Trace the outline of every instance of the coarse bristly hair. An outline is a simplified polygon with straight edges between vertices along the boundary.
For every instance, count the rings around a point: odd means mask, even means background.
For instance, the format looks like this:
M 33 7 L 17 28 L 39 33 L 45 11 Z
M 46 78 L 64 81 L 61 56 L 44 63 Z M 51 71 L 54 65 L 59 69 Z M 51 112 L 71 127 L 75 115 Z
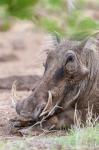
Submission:
M 83 49 L 83 55 L 82 53 L 83 60 L 87 67 L 90 71 L 88 76 L 85 81 L 81 83 L 81 91 L 83 91 L 83 94 L 80 96 L 82 97 L 79 103 L 79 108 L 80 106 L 84 107 L 88 107 L 87 106 L 86 102 L 89 102 L 89 105 L 93 106 L 95 110 L 96 108 L 99 114 L 99 40 L 97 38 L 93 37 L 92 37 L 90 38 L 89 38 L 85 45 Z

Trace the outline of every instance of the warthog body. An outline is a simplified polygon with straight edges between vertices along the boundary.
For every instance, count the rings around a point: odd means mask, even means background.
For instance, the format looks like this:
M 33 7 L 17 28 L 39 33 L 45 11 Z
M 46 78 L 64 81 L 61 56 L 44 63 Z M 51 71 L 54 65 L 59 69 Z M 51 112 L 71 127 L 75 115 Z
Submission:
M 41 120 L 44 116 L 48 121 L 43 124 L 47 126 L 51 125 L 55 125 L 56 128 L 64 127 L 66 126 L 70 127 L 70 125 L 74 123 L 74 119 L 75 105 L 82 116 L 80 117 L 84 120 L 86 117 L 86 113 L 88 109 L 88 104 L 91 109 L 93 106 L 93 115 L 94 113 L 98 115 L 99 115 L 99 34 L 96 35 L 86 40 L 81 42 L 70 41 L 68 40 L 60 42 L 58 40 L 58 42 L 55 47 L 54 50 L 49 51 L 45 65 L 45 71 L 43 76 L 41 80 L 31 95 L 27 98 L 21 102 L 16 104 L 16 110 L 19 115 L 27 120 L 31 120 L 34 122 Z

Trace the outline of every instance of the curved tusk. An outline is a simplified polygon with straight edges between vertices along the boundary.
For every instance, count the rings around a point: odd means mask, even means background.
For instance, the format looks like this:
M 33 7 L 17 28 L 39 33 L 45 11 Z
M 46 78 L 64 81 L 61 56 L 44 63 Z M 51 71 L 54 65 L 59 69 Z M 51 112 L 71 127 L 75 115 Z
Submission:
M 45 107 L 40 115 L 40 117 L 46 114 L 51 110 L 52 106 L 52 95 L 51 91 L 48 91 L 48 101 Z
M 41 113 L 40 116 L 41 117 L 47 114 L 48 112 L 49 111 L 45 111 Z
M 80 93 L 80 89 L 79 89 L 76 95 L 70 100 L 69 101 L 67 104 L 66 108 L 67 108 L 75 101 L 76 101 Z
M 16 82 L 18 81 L 14 81 L 12 85 L 11 94 L 12 106 L 14 108 L 16 108 L 17 101 L 16 98 L 17 97 L 16 94 Z
M 43 111 L 44 112 L 50 109 L 51 109 L 52 105 L 52 95 L 51 91 L 48 91 L 48 96 L 49 94 L 48 99 L 48 101 Z

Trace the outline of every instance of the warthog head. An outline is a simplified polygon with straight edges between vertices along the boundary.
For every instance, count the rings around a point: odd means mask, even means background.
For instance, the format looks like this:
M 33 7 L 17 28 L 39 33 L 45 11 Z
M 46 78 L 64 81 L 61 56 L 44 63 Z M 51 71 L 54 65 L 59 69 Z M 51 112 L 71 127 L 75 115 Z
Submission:
M 83 62 L 82 55 L 82 49 L 83 45 L 81 42 L 63 41 L 59 42 L 59 39 L 56 45 L 56 43 L 54 50 L 49 50 L 45 65 L 45 70 L 42 78 L 35 89 L 31 95 L 21 102 L 16 104 L 16 110 L 19 115 L 29 120 L 37 121 L 38 120 L 44 116 L 48 115 L 50 111 L 52 115 L 53 114 L 58 111 L 62 111 L 67 108 L 72 106 L 73 105 L 80 93 L 79 88 L 80 83 L 85 79 L 89 72 L 86 66 L 86 62 Z

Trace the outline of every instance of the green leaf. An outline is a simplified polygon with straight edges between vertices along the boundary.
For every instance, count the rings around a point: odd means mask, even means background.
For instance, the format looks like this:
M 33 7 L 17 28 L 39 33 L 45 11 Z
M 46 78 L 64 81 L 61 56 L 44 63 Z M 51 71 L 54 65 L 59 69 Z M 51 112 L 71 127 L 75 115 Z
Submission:
M 79 23 L 78 25 L 82 30 L 86 30 L 89 29 L 87 30 L 92 29 L 99 28 L 99 26 L 98 22 L 95 21 L 88 17 L 83 18 Z
M 36 3 L 38 2 L 35 0 L 7 0 L 9 1 L 8 6 L 8 10 L 11 12 L 16 11 L 14 12 L 19 11 L 21 11 L 19 10 L 25 9 L 31 6 L 32 6 Z
M 10 14 L 8 15 L 15 16 L 21 18 L 26 18 L 30 19 L 32 15 L 32 12 L 29 8 L 34 6 L 39 0 L 0 0 L 0 5 L 2 5 L 6 6 L 6 11 Z M 30 14 L 30 18 L 29 16 Z
M 62 0 L 49 0 L 49 3 L 53 6 L 60 6 L 60 5 L 62 2 Z
M 50 20 L 46 18 L 42 18 L 40 23 L 44 29 L 45 28 L 47 31 L 52 32 L 57 32 L 61 34 L 65 34 L 64 33 L 61 27 L 59 27 L 58 23 L 54 20 Z

